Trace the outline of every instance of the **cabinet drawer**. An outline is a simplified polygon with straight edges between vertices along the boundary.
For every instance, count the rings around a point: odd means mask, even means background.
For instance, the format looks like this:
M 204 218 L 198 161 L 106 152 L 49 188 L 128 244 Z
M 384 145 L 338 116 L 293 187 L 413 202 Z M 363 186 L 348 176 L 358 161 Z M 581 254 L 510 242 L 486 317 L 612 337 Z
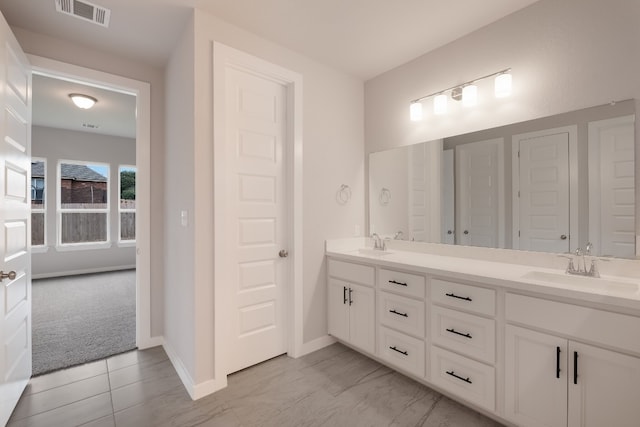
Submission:
M 387 328 L 380 325 L 379 332 L 379 356 L 384 360 L 404 371 L 411 373 L 419 377 L 424 377 L 425 369 L 425 345 L 424 341 L 417 339 Z
M 330 276 L 348 281 L 364 284 L 370 286 L 374 286 L 375 282 L 375 271 L 374 267 L 365 265 L 357 264 L 330 259 L 328 261 L 328 271 Z
M 493 367 L 471 360 L 432 345 L 431 350 L 431 381 L 438 386 L 460 397 L 485 408 L 491 411 L 495 411 L 495 371 Z
M 495 321 L 449 309 L 433 306 L 431 312 L 431 335 L 433 343 L 468 356 L 476 358 L 491 364 L 495 363 Z
M 640 318 L 606 311 L 532 297 L 508 293 L 506 293 L 506 321 L 516 322 L 568 336 L 618 348 L 640 354 Z
M 431 297 L 432 301 L 449 307 L 458 308 L 477 313 L 490 316 L 495 316 L 495 290 L 468 285 L 437 279 L 431 279 Z
M 381 323 L 387 326 L 398 330 L 404 333 L 416 336 L 419 338 L 424 338 L 425 332 L 425 302 L 397 295 L 382 291 L 379 293 L 378 310 L 378 317 Z
M 424 299 L 426 293 L 425 289 L 426 285 L 425 277 L 418 275 L 384 269 L 380 269 L 379 274 L 379 285 L 381 289 L 401 293 L 408 296 Z

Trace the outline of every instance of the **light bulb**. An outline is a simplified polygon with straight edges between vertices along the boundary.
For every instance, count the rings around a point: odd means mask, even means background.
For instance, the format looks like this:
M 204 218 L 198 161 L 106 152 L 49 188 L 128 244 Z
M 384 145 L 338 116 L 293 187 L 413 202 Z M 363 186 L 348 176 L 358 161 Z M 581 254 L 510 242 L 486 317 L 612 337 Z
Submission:
M 422 103 L 420 102 L 412 102 L 410 105 L 410 120 L 413 121 L 417 121 L 421 120 L 423 116 L 422 113 Z
M 496 76 L 494 84 L 494 93 L 496 98 L 501 98 L 509 96 L 511 94 L 512 86 L 512 74 L 508 73 L 503 73 Z
M 434 97 L 434 113 L 438 115 L 445 114 L 447 111 L 447 105 L 448 99 L 447 95 L 443 94 L 440 94 Z
M 462 94 L 462 100 L 463 106 L 467 107 L 471 107 L 476 105 L 478 101 L 477 94 L 477 86 L 473 84 L 468 85 L 463 87 Z

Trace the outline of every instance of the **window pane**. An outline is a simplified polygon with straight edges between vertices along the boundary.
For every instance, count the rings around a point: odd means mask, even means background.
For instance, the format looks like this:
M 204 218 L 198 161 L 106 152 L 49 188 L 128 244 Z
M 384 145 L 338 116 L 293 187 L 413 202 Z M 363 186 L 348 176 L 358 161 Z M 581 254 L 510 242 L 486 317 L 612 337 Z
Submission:
M 107 213 L 62 213 L 61 228 L 61 244 L 93 242 L 103 242 L 107 240 Z
M 135 203 L 136 193 L 135 195 L 136 172 L 136 168 L 130 167 L 120 167 L 120 209 L 136 209 Z
M 32 246 L 40 246 L 44 245 L 45 239 L 45 215 L 42 211 L 42 213 L 31 213 L 32 229 L 32 237 L 31 235 L 32 243 L 31 241 Z
M 45 179 L 45 165 L 44 161 L 31 161 L 31 173 L 32 177 L 31 182 L 31 191 L 32 209 L 44 209 L 44 201 Z
M 135 240 L 135 212 L 121 212 L 120 215 L 120 232 L 120 236 L 121 240 Z
M 61 204 L 61 209 L 106 209 L 108 200 L 108 167 L 104 165 L 90 165 L 66 163 L 61 163 L 60 168 Z

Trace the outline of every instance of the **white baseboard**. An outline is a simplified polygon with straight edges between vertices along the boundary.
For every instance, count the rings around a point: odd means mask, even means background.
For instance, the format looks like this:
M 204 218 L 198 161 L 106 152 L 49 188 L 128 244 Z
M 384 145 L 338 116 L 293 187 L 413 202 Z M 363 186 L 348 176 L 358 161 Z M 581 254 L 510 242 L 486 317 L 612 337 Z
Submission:
M 115 271 L 124 270 L 136 269 L 136 265 L 134 264 L 132 265 L 117 266 L 98 268 L 92 268 L 80 270 L 74 270 L 59 272 L 48 273 L 32 274 L 32 279 L 39 279 L 59 277 L 78 275 L 87 274 L 107 272 Z
M 336 339 L 328 335 L 326 335 L 308 342 L 304 343 L 301 348 L 301 352 L 298 357 L 314 352 L 332 344 L 336 342 Z
M 142 340 L 136 343 L 137 346 L 139 350 L 141 350 L 163 345 L 164 343 L 164 338 L 161 336 L 157 336 L 155 337 L 150 337 Z
M 197 400 L 224 388 L 227 386 L 226 375 L 223 381 L 219 381 L 214 379 L 209 380 L 196 384 L 194 382 L 188 371 L 180 358 L 168 343 L 164 342 L 163 347 L 183 384 L 185 388 L 192 400 Z

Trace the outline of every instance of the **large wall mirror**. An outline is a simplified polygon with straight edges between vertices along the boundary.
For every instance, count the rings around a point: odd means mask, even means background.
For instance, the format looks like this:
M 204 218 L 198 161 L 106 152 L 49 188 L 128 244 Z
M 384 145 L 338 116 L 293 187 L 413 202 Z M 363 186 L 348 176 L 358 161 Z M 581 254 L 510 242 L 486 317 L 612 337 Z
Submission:
M 635 197 L 635 101 L 628 100 L 548 117 L 369 154 L 369 232 L 396 239 L 559 253 L 569 252 L 592 242 L 593 255 L 636 258 L 635 231 L 636 202 Z

